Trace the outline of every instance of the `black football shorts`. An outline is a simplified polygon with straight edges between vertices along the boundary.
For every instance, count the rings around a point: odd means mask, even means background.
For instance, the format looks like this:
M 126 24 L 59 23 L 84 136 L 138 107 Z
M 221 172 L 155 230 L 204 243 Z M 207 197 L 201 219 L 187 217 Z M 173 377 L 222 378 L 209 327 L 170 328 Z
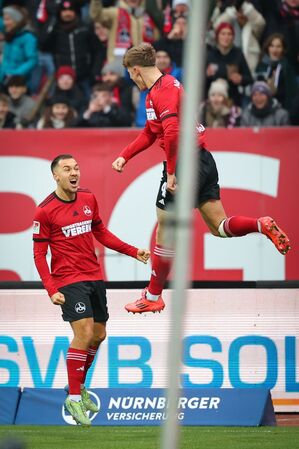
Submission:
M 94 318 L 94 322 L 106 322 L 109 317 L 107 305 L 106 291 L 105 286 L 103 281 L 99 280 L 100 281 L 86 281 L 73 283 L 59 288 L 59 291 L 65 295 L 65 302 L 61 307 L 63 320 L 71 322 L 90 317 Z
M 199 159 L 198 170 L 196 175 L 195 194 L 194 192 L 195 199 L 194 208 L 209 200 L 220 200 L 220 188 L 218 182 L 219 180 L 217 167 L 214 159 L 211 153 L 204 149 L 199 149 L 198 154 Z M 166 206 L 174 201 L 175 196 L 166 190 L 167 182 L 167 175 L 166 162 L 164 161 L 164 167 L 156 202 L 157 207 L 164 210 L 168 207 Z M 179 178 L 178 180 L 178 186 L 179 184 Z

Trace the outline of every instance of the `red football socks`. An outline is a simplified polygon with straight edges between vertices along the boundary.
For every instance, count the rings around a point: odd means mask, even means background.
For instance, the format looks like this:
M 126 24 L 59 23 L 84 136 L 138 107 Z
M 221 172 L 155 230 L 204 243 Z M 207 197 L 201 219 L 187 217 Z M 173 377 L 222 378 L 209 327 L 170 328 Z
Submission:
M 85 375 L 85 365 L 87 357 L 87 351 L 73 348 L 69 347 L 67 355 L 67 371 L 68 375 L 69 395 L 81 395 L 81 384 L 83 384 L 83 379 Z
M 88 349 L 87 356 L 84 368 L 84 375 L 82 384 L 83 383 L 84 385 L 85 380 L 88 370 L 92 364 L 97 352 L 98 348 L 97 346 L 90 346 Z
M 255 218 L 240 216 L 233 216 L 226 219 L 224 223 L 223 228 L 225 232 L 228 236 L 243 236 L 252 233 L 259 232 L 258 225 L 258 220 Z
M 152 272 L 148 289 L 149 293 L 153 295 L 160 295 L 163 289 L 168 275 L 170 271 L 172 262 L 174 255 L 174 251 L 170 249 L 164 248 L 160 245 L 156 245 L 154 251 L 153 259 L 152 264 Z

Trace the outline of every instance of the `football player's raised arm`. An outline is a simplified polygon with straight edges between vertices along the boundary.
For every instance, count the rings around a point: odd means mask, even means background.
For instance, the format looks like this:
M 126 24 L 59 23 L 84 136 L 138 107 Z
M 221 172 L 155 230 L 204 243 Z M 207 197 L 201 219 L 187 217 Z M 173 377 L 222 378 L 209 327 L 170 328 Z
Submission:
M 122 157 L 127 161 L 148 148 L 154 143 L 156 139 L 156 135 L 151 131 L 149 125 L 148 127 L 148 123 L 147 122 L 143 130 L 139 134 L 135 140 L 125 147 L 119 155 L 119 157 Z

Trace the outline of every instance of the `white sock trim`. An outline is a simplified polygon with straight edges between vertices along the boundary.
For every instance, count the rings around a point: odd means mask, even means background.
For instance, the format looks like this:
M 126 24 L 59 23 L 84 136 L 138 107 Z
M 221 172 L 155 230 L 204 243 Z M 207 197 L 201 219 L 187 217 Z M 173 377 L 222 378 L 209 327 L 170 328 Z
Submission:
M 69 398 L 73 401 L 77 402 L 81 401 L 81 395 L 76 395 L 73 394 L 69 395 Z
M 257 222 L 258 232 L 261 233 L 262 233 L 262 230 L 260 221 L 258 218 Z
M 218 228 L 218 230 L 220 237 L 226 238 L 229 237 L 231 237 L 225 233 L 227 232 L 224 231 L 224 224 L 226 220 L 225 218 L 220 224 Z
M 150 301 L 158 301 L 159 297 L 159 295 L 157 295 L 151 294 L 147 289 L 146 295 L 146 299 L 148 299 Z

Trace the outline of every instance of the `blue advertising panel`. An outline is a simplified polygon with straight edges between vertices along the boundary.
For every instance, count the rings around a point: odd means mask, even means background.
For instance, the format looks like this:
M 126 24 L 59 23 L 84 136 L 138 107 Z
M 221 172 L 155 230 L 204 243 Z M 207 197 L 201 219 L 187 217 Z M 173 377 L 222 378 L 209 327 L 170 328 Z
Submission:
M 275 418 L 270 392 L 266 389 L 228 389 L 206 388 L 191 388 L 180 391 L 177 408 L 178 421 L 183 425 L 207 426 L 245 426 L 276 425 Z M 90 390 L 91 397 L 98 405 L 100 412 L 88 414 L 93 425 L 136 426 L 152 426 L 162 424 L 167 417 L 167 399 L 164 389 L 149 389 L 145 388 L 137 389 L 124 388 L 122 389 L 98 389 Z M 64 409 L 65 392 L 61 389 L 49 389 L 45 388 L 39 389 L 25 388 L 22 395 L 15 424 L 60 425 L 75 424 L 71 416 Z
M 20 388 L 10 387 L 2 387 L 0 390 L 0 425 L 8 424 L 6 425 L 14 424 L 16 414 L 19 402 L 20 396 L 20 392 L 21 392 Z

